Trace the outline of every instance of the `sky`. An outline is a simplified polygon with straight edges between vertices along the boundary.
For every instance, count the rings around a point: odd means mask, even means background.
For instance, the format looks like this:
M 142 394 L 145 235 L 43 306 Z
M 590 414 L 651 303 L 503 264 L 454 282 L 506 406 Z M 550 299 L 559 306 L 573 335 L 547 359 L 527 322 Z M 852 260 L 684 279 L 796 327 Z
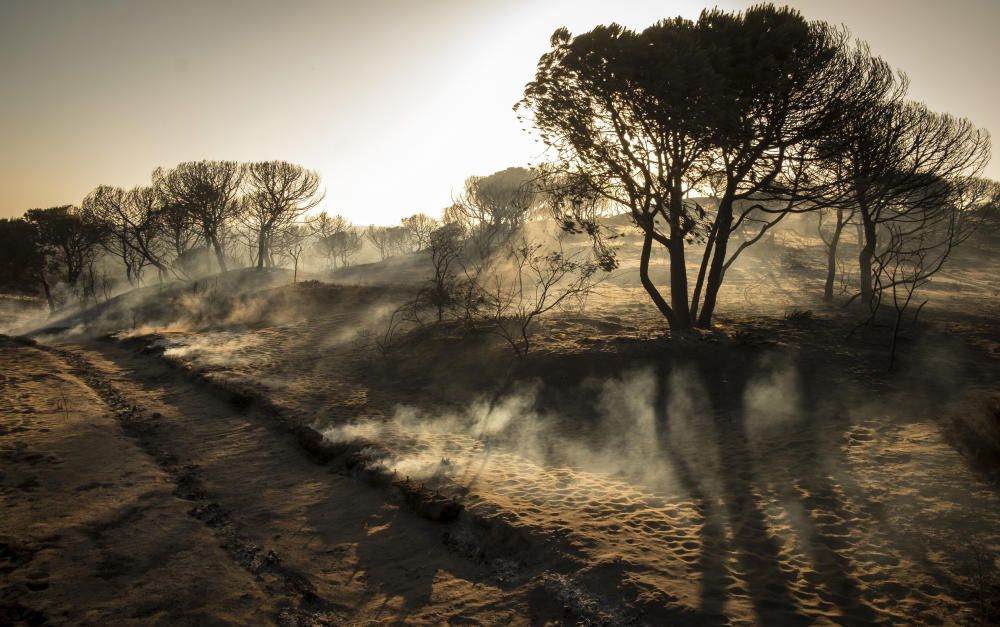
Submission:
M 388 224 L 419 211 L 437 216 L 468 177 L 540 161 L 543 148 L 512 111 L 555 29 L 564 25 L 577 34 L 611 21 L 639 29 L 668 16 L 696 17 L 706 5 L 737 11 L 755 3 L 734 0 L 713 5 L 685 0 L 370 0 L 366 1 L 242 0 L 0 0 L 0 218 L 21 215 L 27 208 L 77 204 L 98 184 L 130 187 L 148 183 L 153 169 L 197 159 L 288 160 L 319 171 L 326 193 L 321 209 L 344 215 L 357 224 Z M 789 0 L 807 17 L 844 25 L 911 79 L 911 96 L 935 109 L 966 117 L 1000 139 L 1000 82 L 996 65 L 1000 60 L 1000 0 Z M 985 175 L 1000 180 L 1000 157 L 989 165 Z

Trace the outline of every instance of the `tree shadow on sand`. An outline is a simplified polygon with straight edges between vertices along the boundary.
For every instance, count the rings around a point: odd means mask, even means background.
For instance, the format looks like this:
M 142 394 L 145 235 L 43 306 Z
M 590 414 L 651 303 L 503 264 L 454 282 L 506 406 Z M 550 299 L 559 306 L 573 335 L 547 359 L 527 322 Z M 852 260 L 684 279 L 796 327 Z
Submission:
M 806 515 L 789 517 L 816 574 L 801 575 L 798 567 L 789 561 L 786 543 L 792 541 L 773 532 L 762 493 L 768 473 L 760 470 L 761 451 L 755 449 L 743 401 L 751 370 L 737 362 L 685 364 L 686 375 L 712 384 L 702 392 L 708 404 L 692 422 L 704 422 L 693 435 L 690 426 L 677 424 L 685 419 L 672 410 L 670 371 L 681 367 L 671 363 L 660 367 L 656 409 L 660 448 L 684 491 L 695 501 L 702 516 L 700 560 L 697 565 L 702 578 L 699 612 L 706 618 L 721 617 L 726 601 L 746 597 L 761 624 L 809 624 L 813 619 L 803 609 L 799 594 L 814 594 L 838 607 L 845 620 L 868 622 L 878 618 L 861 599 L 860 586 L 851 572 L 851 563 L 839 552 L 843 529 L 813 523 L 819 517 L 832 515 L 837 522 L 850 519 L 821 463 L 799 463 L 818 451 L 796 451 L 794 471 L 799 486 L 813 496 L 804 500 L 794 484 L 779 490 L 785 511 L 800 510 Z M 780 449 L 762 451 L 768 467 L 780 460 Z M 735 556 L 736 573 L 726 564 Z M 777 481 L 790 481 L 792 477 L 782 477 Z
M 331 497 L 316 504 L 307 513 L 308 524 L 315 530 L 317 547 L 334 547 L 340 556 L 353 553 L 355 563 L 346 583 L 360 582 L 366 590 L 354 610 L 359 611 L 371 595 L 382 595 L 381 604 L 378 608 L 368 607 L 366 612 L 381 620 L 412 612 L 430 604 L 435 579 L 442 565 L 439 560 L 430 555 L 433 547 L 440 545 L 440 531 L 396 507 L 386 507 L 373 512 L 362 528 L 358 527 L 353 516 L 343 512 L 351 506 Z M 454 576 L 471 579 L 475 577 L 473 566 L 454 559 L 454 564 L 448 563 L 448 568 L 455 569 Z M 351 519 L 351 524 L 342 524 L 337 520 L 344 517 Z

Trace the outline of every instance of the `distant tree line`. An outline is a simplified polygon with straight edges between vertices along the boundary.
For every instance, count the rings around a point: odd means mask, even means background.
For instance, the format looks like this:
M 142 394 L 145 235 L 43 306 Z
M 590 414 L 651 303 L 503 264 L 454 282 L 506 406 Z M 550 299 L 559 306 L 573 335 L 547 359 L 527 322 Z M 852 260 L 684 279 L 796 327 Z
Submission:
M 130 286 L 139 286 L 151 269 L 159 279 L 182 278 L 213 264 L 220 271 L 227 271 L 234 263 L 264 270 L 286 263 L 294 268 L 296 278 L 300 258 L 309 248 L 325 259 L 330 267 L 345 266 L 362 248 L 363 238 L 369 239 L 383 258 L 424 247 L 437 221 L 421 213 L 404 219 L 401 226 L 358 229 L 341 216 L 307 216 L 324 198 L 318 173 L 285 161 L 242 163 L 231 161 L 184 162 L 170 169 L 158 168 L 153 172 L 150 185 L 129 189 L 99 184 L 79 205 L 28 210 L 22 218 L 0 220 L 0 289 L 45 296 L 51 311 L 70 298 L 93 299 L 113 291 L 118 268 Z M 110 270 L 106 261 L 110 258 L 116 262 Z

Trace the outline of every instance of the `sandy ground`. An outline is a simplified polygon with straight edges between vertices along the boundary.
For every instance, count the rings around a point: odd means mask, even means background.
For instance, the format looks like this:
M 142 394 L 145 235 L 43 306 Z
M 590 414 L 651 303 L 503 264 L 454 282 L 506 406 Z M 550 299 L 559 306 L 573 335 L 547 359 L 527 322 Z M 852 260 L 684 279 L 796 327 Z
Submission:
M 3 362 L 0 440 L 2 448 L 0 571 L 3 583 L 0 623 L 42 624 L 46 622 L 70 624 L 144 623 L 150 620 L 191 624 L 253 623 L 254 617 L 276 611 L 274 601 L 252 575 L 228 558 L 212 531 L 187 514 L 191 504 L 175 496 L 170 476 L 123 431 L 112 410 L 56 356 L 4 340 L 0 346 L 0 358 Z
M 664 342 L 661 322 L 628 276 L 619 277 L 583 311 L 545 319 L 531 358 L 517 361 L 497 338 L 444 328 L 403 335 L 386 349 L 379 334 L 401 293 L 395 288 L 326 285 L 225 287 L 204 282 L 140 303 L 87 314 L 101 325 L 69 320 L 35 347 L 4 340 L 2 346 L 2 480 L 5 514 L 0 519 L 3 620 L 52 623 L 516 624 L 974 624 L 995 619 L 1000 591 L 1000 490 L 946 441 L 948 418 L 978 418 L 1000 375 L 999 291 L 993 266 L 969 264 L 942 276 L 932 289 L 931 326 L 903 342 L 898 372 L 886 375 L 884 332 L 851 332 L 850 317 L 815 302 L 817 268 L 798 265 L 816 254 L 790 235 L 780 255 L 760 256 L 732 272 L 715 331 Z M 323 433 L 329 446 L 355 446 L 363 462 L 316 464 L 289 431 L 304 423 Z M 430 521 L 398 485 L 422 486 L 465 508 L 457 520 Z M 815 318 L 784 319 L 783 312 L 815 308 Z M 119 330 L 114 342 L 97 336 Z
M 525 623 L 531 614 L 523 589 L 507 593 L 489 582 L 489 572 L 443 544 L 439 526 L 416 517 L 367 486 L 318 468 L 286 437 L 182 379 L 176 371 L 121 352 L 114 353 L 118 363 L 93 350 L 79 349 L 72 364 L 57 354 L 3 340 L 0 350 L 3 365 L 2 498 L 0 570 L 3 587 L 0 623 L 53 624 L 395 624 L 467 624 Z
M 149 338 L 174 364 L 203 373 L 227 389 L 244 390 L 254 385 L 286 412 L 321 427 L 334 442 L 360 437 L 379 443 L 386 451 L 379 464 L 463 498 L 470 513 L 504 519 L 523 541 L 506 546 L 516 579 L 547 571 L 564 577 L 609 622 L 773 624 L 916 622 L 930 625 L 977 622 L 980 586 L 976 560 L 1000 554 L 1000 494 L 976 475 L 944 440 L 933 413 L 909 408 L 927 403 L 935 411 L 974 411 L 963 396 L 952 404 L 855 384 L 850 376 L 840 378 L 823 404 L 806 393 L 792 405 L 775 408 L 769 396 L 798 392 L 779 383 L 788 374 L 778 358 L 752 386 L 738 374 L 763 356 L 783 353 L 765 342 L 733 355 L 732 386 L 715 394 L 697 389 L 706 369 L 689 372 L 648 355 L 596 383 L 632 438 L 610 442 L 605 431 L 582 437 L 572 415 L 554 419 L 532 413 L 534 397 L 523 400 L 514 391 L 499 399 L 491 420 L 552 421 L 545 432 L 510 434 L 483 421 L 482 407 L 445 410 L 426 399 L 421 387 L 438 388 L 425 358 L 417 371 L 395 372 L 384 385 L 365 369 L 357 345 L 336 342 L 345 314 L 307 323 L 188 336 L 179 333 Z M 952 377 L 970 355 L 938 355 L 936 346 L 920 359 L 949 361 Z M 656 404 L 666 405 L 666 434 L 656 434 Z M 763 395 L 769 405 L 755 415 L 748 394 Z M 819 346 L 798 359 L 830 359 L 827 349 Z M 705 398 L 737 398 L 737 407 L 706 402 Z M 814 335 L 816 331 L 784 329 L 780 336 Z M 580 337 L 566 322 L 566 335 Z M 460 387 L 476 389 L 468 377 Z

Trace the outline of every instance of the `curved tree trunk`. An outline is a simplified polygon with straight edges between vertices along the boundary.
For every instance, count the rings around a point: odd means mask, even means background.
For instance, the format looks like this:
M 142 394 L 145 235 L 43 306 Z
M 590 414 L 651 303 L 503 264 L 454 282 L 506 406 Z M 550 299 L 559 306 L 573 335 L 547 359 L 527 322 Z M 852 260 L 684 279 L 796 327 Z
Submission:
M 652 236 L 649 232 L 644 232 L 643 237 L 643 242 L 640 259 L 640 266 L 639 270 L 641 283 L 656 306 L 663 316 L 667 319 L 668 325 L 671 331 L 676 330 L 677 326 L 677 321 L 673 311 L 659 292 L 649 276 L 649 263 L 652 247 Z
M 842 232 L 846 225 L 846 221 L 843 216 L 843 209 L 837 208 L 837 220 L 834 231 L 828 244 L 827 259 L 827 274 L 824 289 L 824 302 L 832 302 L 833 298 L 833 293 L 836 276 L 836 270 L 837 254 L 839 242 Z
M 681 193 L 680 176 L 675 178 L 675 184 L 670 199 L 671 240 L 669 245 L 671 304 L 676 320 L 674 330 L 690 329 L 691 321 L 688 294 L 688 288 L 684 242 L 684 237 L 681 227 L 681 216 L 683 212 Z
M 256 266 L 257 270 L 262 270 L 265 265 L 265 261 L 267 253 L 267 240 L 266 233 L 262 228 L 258 238 L 258 250 Z
M 699 270 L 690 306 L 691 310 L 690 317 L 692 320 L 696 320 L 698 316 L 701 294 L 711 254 L 714 248 L 714 244 L 718 226 L 718 222 L 713 222 L 712 227 L 708 236 L 699 266 Z
M 861 210 L 864 240 L 859 253 L 859 274 L 861 298 L 863 303 L 867 306 L 871 304 L 874 296 L 874 279 L 872 271 L 872 263 L 877 243 L 877 238 L 875 225 L 867 210 Z
M 685 256 L 683 238 L 673 240 L 669 248 L 670 258 L 670 274 L 672 307 L 676 320 L 673 326 L 675 330 L 689 329 L 692 325 L 689 306 Z
M 224 251 L 218 237 L 213 234 L 209 238 L 217 259 L 218 264 L 221 272 L 226 272 L 228 269 L 225 259 Z
M 732 222 L 732 197 L 725 196 L 720 203 L 716 219 L 717 225 L 713 254 L 705 288 L 705 298 L 698 319 L 698 328 L 710 328 L 715 306 L 724 275 L 728 241 Z

